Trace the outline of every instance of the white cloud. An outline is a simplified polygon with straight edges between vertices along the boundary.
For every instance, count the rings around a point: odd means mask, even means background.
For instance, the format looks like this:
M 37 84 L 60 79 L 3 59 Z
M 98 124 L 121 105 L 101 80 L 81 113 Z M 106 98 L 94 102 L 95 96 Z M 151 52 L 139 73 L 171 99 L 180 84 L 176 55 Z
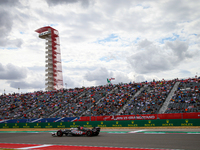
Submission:
M 0 80 L 18 80 L 23 79 L 27 77 L 27 70 L 25 68 L 21 68 L 16 66 L 12 64 L 8 64 L 5 66 L 3 66 L 0 62 Z
M 149 80 L 156 79 L 194 76 L 196 72 L 200 72 L 199 64 L 200 34 L 199 27 L 200 23 L 199 2 L 195 0 L 167 0 L 163 1 L 117 0 L 68 0 L 64 1 L 60 0 L 48 0 L 44 1 L 38 0 L 31 1 L 23 0 L 8 1 L 0 1 L 0 30 L 1 34 L 0 41 L 0 48 L 1 52 L 0 59 L 0 70 L 4 69 L 0 82 L 3 87 L 0 89 L 0 93 L 5 89 L 8 91 L 17 91 L 17 84 L 19 84 L 29 91 L 44 89 L 45 49 L 45 40 L 39 39 L 35 30 L 44 26 L 49 25 L 58 30 L 60 35 L 61 52 L 63 71 L 63 78 L 68 87 L 92 86 L 106 84 L 106 78 L 113 76 L 116 80 L 112 83 Z M 5 78 L 5 74 L 11 71 L 9 64 L 13 65 L 13 76 L 20 77 L 20 74 L 16 71 L 27 70 L 20 73 L 22 77 L 11 80 Z
M 138 43 L 140 49 L 141 45 L 145 45 L 134 54 L 127 59 L 131 66 L 136 72 L 140 74 L 151 73 L 155 73 L 163 71 L 168 71 L 175 69 L 179 65 L 187 60 L 187 61 L 191 61 L 195 57 L 199 56 L 199 51 L 192 52 L 188 50 L 189 46 L 187 42 L 183 42 L 178 40 L 174 41 L 166 42 L 164 48 L 154 45 L 149 45 L 150 41 L 145 40 Z

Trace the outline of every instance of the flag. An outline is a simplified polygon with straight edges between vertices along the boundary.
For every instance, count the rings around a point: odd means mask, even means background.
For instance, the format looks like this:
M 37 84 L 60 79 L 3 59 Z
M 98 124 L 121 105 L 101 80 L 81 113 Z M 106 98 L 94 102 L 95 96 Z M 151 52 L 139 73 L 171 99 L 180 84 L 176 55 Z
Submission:
M 111 83 L 111 80 L 115 80 L 115 78 L 112 78 L 108 79 L 107 77 L 107 83 Z
M 107 78 L 107 83 L 111 83 L 110 79 Z

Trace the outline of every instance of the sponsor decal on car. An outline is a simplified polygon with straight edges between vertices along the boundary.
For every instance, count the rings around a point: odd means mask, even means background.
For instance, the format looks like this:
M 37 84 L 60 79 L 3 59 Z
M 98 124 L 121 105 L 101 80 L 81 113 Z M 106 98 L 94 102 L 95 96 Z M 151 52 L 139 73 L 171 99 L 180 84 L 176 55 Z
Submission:
M 81 131 L 75 130 L 70 131 L 74 134 L 81 135 L 84 133 Z

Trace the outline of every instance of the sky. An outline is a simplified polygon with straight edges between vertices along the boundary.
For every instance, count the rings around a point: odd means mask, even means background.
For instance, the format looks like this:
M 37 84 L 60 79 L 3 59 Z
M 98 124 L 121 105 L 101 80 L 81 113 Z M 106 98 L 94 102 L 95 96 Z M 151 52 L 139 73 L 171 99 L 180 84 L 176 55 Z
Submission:
M 103 85 L 107 85 L 107 78 L 115 78 L 112 82 L 113 84 L 135 82 L 139 82 L 165 79 L 170 80 L 176 78 L 186 78 L 199 76 L 200 72 L 200 9 L 200 1 L 196 0 L 164 0 L 160 1 L 156 0 L 0 0 L 0 85 L 0 94 L 18 92 L 31 92 L 45 89 L 45 40 L 39 38 L 35 30 L 45 26 L 50 26 L 59 31 L 62 66 L 64 88 L 87 87 Z

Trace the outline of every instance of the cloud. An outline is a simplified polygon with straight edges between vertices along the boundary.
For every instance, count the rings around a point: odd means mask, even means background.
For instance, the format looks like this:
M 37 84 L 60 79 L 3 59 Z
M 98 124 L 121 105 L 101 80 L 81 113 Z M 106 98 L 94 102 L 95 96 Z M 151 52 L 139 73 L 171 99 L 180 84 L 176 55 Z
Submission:
M 0 62 L 0 72 L 3 72 L 5 70 L 2 64 Z
M 45 66 L 30 66 L 32 67 L 28 67 L 28 69 L 36 72 L 44 72 L 45 70 Z
M 113 72 L 109 72 L 106 68 L 102 67 L 101 68 L 97 68 L 97 69 L 93 71 L 89 71 L 85 74 L 84 79 L 86 79 L 88 81 L 95 81 L 96 86 L 97 85 L 101 85 L 106 84 L 106 80 L 107 78 L 111 78 L 113 76 Z
M 122 82 L 123 83 L 128 83 L 133 81 L 133 77 L 131 78 L 129 78 L 127 74 L 123 72 L 119 71 L 115 71 L 114 73 L 113 71 L 113 76 L 111 77 L 116 79 L 115 80 L 111 80 L 112 84 L 117 84 Z
M 192 0 L 188 2 L 187 0 L 183 0 L 180 4 L 180 1 L 176 0 L 168 0 L 168 1 L 163 3 L 161 10 L 161 13 L 163 13 L 163 15 L 167 13 L 166 19 L 173 20 L 173 19 L 178 21 L 182 20 L 183 21 L 187 21 L 192 19 L 200 15 L 198 12 L 199 2 L 198 4 L 196 0 Z
M 22 39 L 17 38 L 11 39 L 11 38 L 15 37 L 13 36 L 10 37 L 9 35 L 11 32 L 13 27 L 14 21 L 15 20 L 20 18 L 16 15 L 20 12 L 14 8 L 17 7 L 21 7 L 21 3 L 17 0 L 16 1 L 8 0 L 3 0 L 1 1 L 0 2 L 0 34 L 1 32 L 0 41 L 0 46 L 4 47 L 7 46 L 17 47 L 21 47 L 22 43 L 23 43 Z M 16 6 L 14 7 L 11 6 Z M 12 12 L 14 11 L 15 13 Z M 22 15 L 21 13 L 20 15 Z
M 27 69 L 26 69 L 23 67 L 19 67 L 12 64 L 11 63 L 6 65 L 7 66 L 3 66 L 0 62 L 0 80 L 14 80 L 25 79 L 27 76 Z
M 146 80 L 145 76 L 141 75 L 137 75 L 135 78 L 135 81 L 138 82 L 144 82 Z
M 65 4 L 71 4 L 75 3 L 80 2 L 83 7 L 88 7 L 89 5 L 89 0 L 55 0 L 57 1 L 53 0 L 46 0 L 46 2 L 47 2 L 49 6 L 53 6 Z
M 63 79 L 63 87 L 66 88 L 74 88 L 76 84 L 75 82 L 77 81 L 73 81 L 70 77 L 64 76 Z
M 5 44 L 10 47 L 14 47 L 21 48 L 21 46 L 23 43 L 22 39 L 16 39 L 12 40 L 8 39 L 7 40 L 4 44 Z
M 9 86 L 16 89 L 18 88 L 23 89 L 43 89 L 44 87 L 44 82 L 41 82 L 41 80 L 37 80 L 35 81 L 34 81 L 30 83 L 29 83 L 25 81 L 9 81 L 7 82 L 11 85 Z
M 0 0 L 0 47 L 1 51 L 0 58 L 1 62 L 0 67 L 1 85 L 7 90 L 13 91 L 17 90 L 10 87 L 11 83 L 6 82 L 12 80 L 12 87 L 17 87 L 17 83 L 29 88 L 33 87 L 32 83 L 37 82 L 39 78 L 43 83 L 45 80 L 45 40 L 38 39 L 38 34 L 34 30 L 47 25 L 51 26 L 59 31 L 61 53 L 64 81 L 68 88 L 79 87 L 83 85 L 88 86 L 105 85 L 107 78 L 114 77 L 113 83 L 136 81 L 140 81 L 157 78 L 164 78 L 183 77 L 186 73 L 180 70 L 188 71 L 192 75 L 199 71 L 199 63 L 200 31 L 198 30 L 200 23 L 200 12 L 199 14 L 200 3 L 195 0 L 185 0 L 181 3 L 177 0 L 156 1 L 142 0 L 94 0 L 48 0 L 44 1 L 38 0 L 29 1 L 25 0 Z M 15 80 L 14 75 L 17 71 L 13 71 L 13 76 L 9 77 L 7 64 L 14 64 L 15 69 L 24 71 L 21 66 L 27 67 L 27 71 L 23 77 L 18 73 Z
M 197 52 L 193 52 L 189 51 L 189 49 L 188 42 L 181 41 L 175 40 L 177 41 L 166 42 L 165 47 L 165 48 L 160 47 L 153 44 L 152 44 L 147 47 L 145 47 L 146 42 L 147 43 L 152 43 L 149 41 L 145 40 L 138 43 L 139 47 L 141 47 L 141 42 L 142 44 L 144 49 L 137 52 L 131 56 L 127 58 L 127 60 L 130 65 L 135 72 L 140 74 L 151 73 L 155 73 L 163 71 L 171 70 L 178 66 L 179 64 L 184 62 L 186 59 L 190 59 L 200 54 Z
M 179 73 L 182 74 L 183 74 L 188 77 L 192 76 L 192 73 L 190 71 L 186 70 L 180 70 Z
M 0 41 L 0 45 L 2 46 L 4 45 L 3 41 L 5 41 L 4 39 L 8 34 L 11 30 L 12 28 L 12 20 L 11 15 L 7 12 L 3 10 L 5 9 L 0 9 L 0 34 L 1 32 Z
M 111 81 L 113 84 L 117 84 L 122 82 L 125 83 L 129 83 L 131 81 L 132 83 L 132 79 L 128 77 L 128 75 L 126 73 L 118 71 L 110 71 L 103 67 L 99 68 L 95 69 L 97 70 L 92 71 L 88 71 L 84 76 L 84 78 L 88 81 L 95 81 L 95 85 L 103 85 L 107 84 L 107 79 L 114 78 L 116 79 Z
M 151 42 L 146 39 L 144 40 L 142 40 L 142 41 L 138 43 L 139 48 L 144 48 L 149 46 L 153 43 Z
M 1 0 L 0 2 L 0 6 L 5 6 L 3 7 L 8 6 L 14 6 L 19 4 L 20 3 L 19 0 L 13 0 L 15 1 L 11 0 Z
M 173 42 L 166 42 L 166 46 L 170 49 L 172 50 L 175 55 L 176 57 L 177 55 L 178 60 L 176 61 L 182 61 L 187 57 L 193 57 L 189 55 L 192 55 L 187 51 L 189 46 L 187 42 L 179 41 L 177 40 Z

